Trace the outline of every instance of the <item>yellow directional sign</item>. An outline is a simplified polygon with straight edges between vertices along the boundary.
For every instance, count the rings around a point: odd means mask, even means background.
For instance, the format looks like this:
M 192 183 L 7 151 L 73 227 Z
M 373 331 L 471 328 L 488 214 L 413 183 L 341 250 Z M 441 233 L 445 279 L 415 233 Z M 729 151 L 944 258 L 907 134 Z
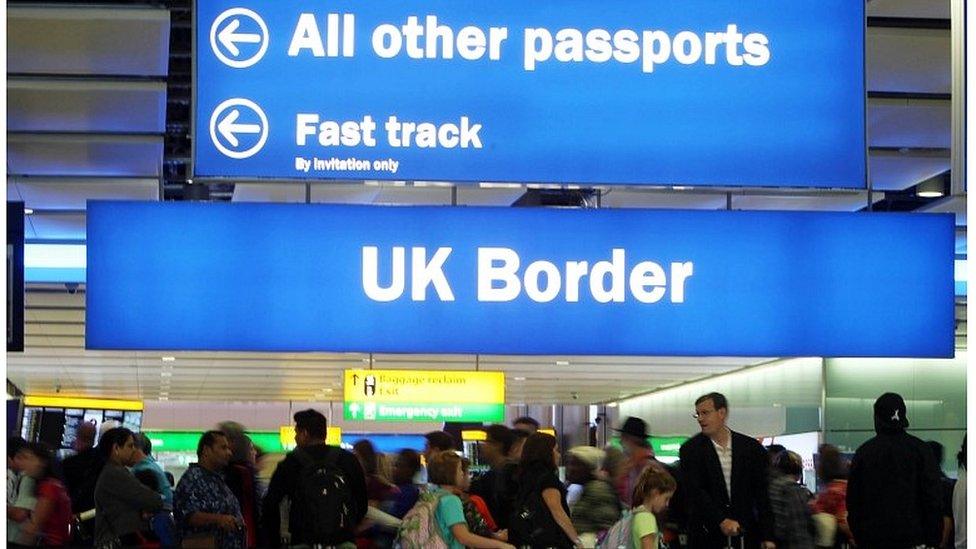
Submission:
M 345 370 L 344 397 L 344 417 L 348 420 L 387 421 L 500 421 L 504 419 L 505 381 L 503 372 L 388 370 L 357 370 Z

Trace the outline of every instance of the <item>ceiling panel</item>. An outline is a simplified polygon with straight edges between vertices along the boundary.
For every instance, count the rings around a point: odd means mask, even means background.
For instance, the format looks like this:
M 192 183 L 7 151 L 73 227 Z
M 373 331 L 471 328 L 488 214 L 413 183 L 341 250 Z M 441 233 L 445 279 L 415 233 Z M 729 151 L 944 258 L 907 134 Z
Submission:
M 935 213 L 951 213 L 956 216 L 956 226 L 968 226 L 967 219 L 967 195 L 961 195 L 959 196 L 950 196 L 923 207 L 918 210 L 921 211 Z M 961 236 L 965 239 L 965 232 Z
M 305 185 L 298 183 L 278 182 L 274 183 L 235 183 L 232 202 L 262 202 L 285 203 L 298 203 L 305 202 Z
M 875 147 L 942 148 L 951 148 L 951 100 L 873 99 L 869 101 L 868 116 L 868 133 L 870 146 Z
M 141 177 L 160 177 L 162 169 L 163 149 L 163 136 L 67 135 L 46 135 L 8 134 L 7 151 L 8 173 L 12 175 L 45 176 Z
M 726 196 L 724 194 L 712 193 L 699 194 L 689 191 L 628 190 L 612 188 L 603 194 L 601 198 L 601 206 L 611 208 L 651 208 L 674 209 L 701 209 L 714 210 L 725 209 L 727 204 Z
M 166 82 L 61 80 L 55 79 L 8 79 L 7 88 L 7 130 L 17 132 L 82 132 L 165 133 L 166 109 Z
M 133 75 L 166 76 L 168 72 L 170 16 L 168 10 L 141 8 L 128 9 L 120 6 L 109 8 L 50 6 L 33 7 L 7 5 L 7 73 L 34 74 L 97 75 Z
M 527 191 L 522 185 L 512 184 L 514 185 L 489 185 L 484 187 L 477 185 L 459 185 L 457 191 L 457 200 L 459 205 L 478 206 L 510 206 Z
M 380 184 L 366 185 L 362 183 L 322 183 L 313 185 L 311 189 L 311 201 L 315 203 L 360 204 L 372 204 L 380 192 Z
M 950 169 L 950 159 L 948 153 L 925 153 L 914 151 L 899 152 L 879 151 L 872 151 L 869 160 L 869 167 L 873 188 L 880 191 L 894 191 L 906 189 L 922 181 L 945 172 Z
M 867 206 L 867 192 L 861 193 L 847 193 L 815 196 L 789 195 L 772 196 L 750 195 L 741 195 L 733 196 L 733 208 L 745 210 L 790 210 L 813 211 L 844 211 L 848 212 L 857 211 Z M 884 193 L 874 193 L 872 197 L 875 203 L 884 199 Z
M 87 200 L 141 200 L 146 201 L 157 200 L 159 196 L 159 181 L 155 179 L 121 178 L 117 179 L 82 179 L 8 178 L 8 196 L 17 196 L 25 202 L 25 207 L 36 210 L 85 210 Z
M 872 17 L 892 17 L 913 18 L 950 19 L 950 0 L 868 0 L 867 5 L 867 16 Z
M 869 27 L 867 31 L 866 48 L 868 90 L 879 92 L 932 93 L 950 93 L 951 82 L 950 47 L 950 32 L 945 30 Z
M 84 351 L 83 292 L 28 291 L 27 298 L 27 352 L 7 354 L 9 379 L 28 393 L 50 394 L 60 387 L 61 394 L 155 399 L 164 391 L 170 400 L 227 400 L 252 401 L 341 399 L 341 375 L 346 368 L 370 368 L 370 355 L 355 353 L 247 353 Z M 421 369 L 492 370 L 505 372 L 510 403 L 584 403 L 611 400 L 684 381 L 723 373 L 761 362 L 759 358 L 525 356 L 419 355 L 373 354 L 372 367 L 379 369 Z M 174 362 L 163 361 L 162 356 L 174 356 Z
M 86 240 L 86 215 L 77 213 L 68 214 L 52 213 L 36 213 L 26 217 L 26 224 L 32 228 L 32 238 L 38 240 Z

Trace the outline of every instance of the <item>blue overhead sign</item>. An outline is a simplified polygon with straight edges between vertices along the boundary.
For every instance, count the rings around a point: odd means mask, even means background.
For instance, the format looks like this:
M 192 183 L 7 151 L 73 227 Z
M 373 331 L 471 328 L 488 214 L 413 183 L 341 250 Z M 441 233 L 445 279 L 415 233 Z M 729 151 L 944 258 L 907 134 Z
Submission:
M 86 348 L 105 349 L 611 355 L 800 356 L 952 356 L 954 339 L 954 218 L 932 214 L 531 209 L 255 204 L 90 202 L 88 207 Z
M 194 175 L 207 178 L 362 179 L 594 184 L 860 188 L 866 185 L 864 51 L 864 3 L 850 0 L 622 0 L 607 4 L 590 0 L 458 2 L 454 0 L 404 1 L 196 0 Z

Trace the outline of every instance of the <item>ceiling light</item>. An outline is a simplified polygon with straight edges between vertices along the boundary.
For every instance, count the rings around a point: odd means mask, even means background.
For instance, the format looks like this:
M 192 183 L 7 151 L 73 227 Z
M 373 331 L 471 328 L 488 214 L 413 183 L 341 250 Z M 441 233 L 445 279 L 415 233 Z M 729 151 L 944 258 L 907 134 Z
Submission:
M 176 359 L 176 357 L 172 356 L 164 356 L 160 359 L 164 362 L 174 362 Z
M 916 196 L 923 198 L 939 198 L 945 195 L 944 180 L 940 175 L 929 179 L 919 184 L 916 188 Z
M 34 212 L 34 210 L 30 208 L 25 208 L 24 211 L 25 215 L 32 215 Z
M 524 377 L 513 377 L 514 381 L 524 381 L 527 379 Z
M 571 362 L 567 361 L 558 360 L 554 363 L 558 366 L 567 366 L 571 364 L 569 363 Z
M 331 388 L 328 388 L 323 390 L 325 391 L 323 392 L 327 393 L 331 393 L 335 390 Z
M 157 399 L 160 401 L 168 401 L 168 397 L 162 396 L 161 396 Z
M 170 377 L 173 375 L 172 372 L 161 372 L 161 377 Z
M 611 408 L 616 408 L 618 405 L 618 403 L 616 402 L 611 402 L 606 405 Z

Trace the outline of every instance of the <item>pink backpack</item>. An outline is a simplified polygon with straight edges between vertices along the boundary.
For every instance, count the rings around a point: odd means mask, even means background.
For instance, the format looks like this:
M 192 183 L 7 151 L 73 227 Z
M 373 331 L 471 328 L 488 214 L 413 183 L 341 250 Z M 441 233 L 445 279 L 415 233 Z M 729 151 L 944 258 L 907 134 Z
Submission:
M 448 545 L 442 536 L 436 517 L 437 508 L 443 493 L 440 494 L 422 491 L 416 504 L 403 518 L 394 547 L 402 549 L 448 549 Z

